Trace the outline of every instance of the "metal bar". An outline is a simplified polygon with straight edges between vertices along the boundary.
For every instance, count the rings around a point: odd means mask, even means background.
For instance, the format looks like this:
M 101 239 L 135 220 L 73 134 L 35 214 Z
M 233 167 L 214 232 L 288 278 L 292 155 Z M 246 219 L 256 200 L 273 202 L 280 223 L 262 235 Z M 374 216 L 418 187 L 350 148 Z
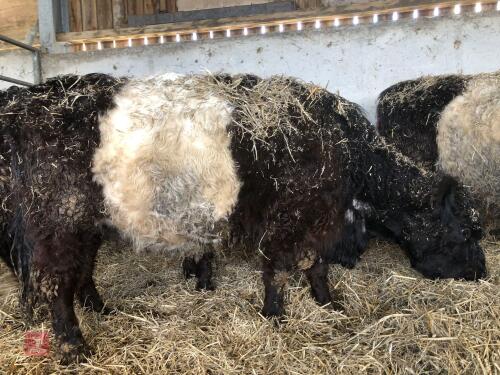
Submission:
M 60 29 L 57 30 L 57 32 L 70 32 L 69 10 L 69 1 L 65 0 L 59 0 L 60 5 L 59 10 L 60 8 L 59 23 Z
M 55 44 L 56 40 L 55 21 L 55 6 L 56 8 L 55 0 L 38 0 L 38 12 L 39 32 L 40 48 L 43 52 L 47 52 L 52 53 L 56 48 Z
M 13 39 L 6 36 L 0 34 L 0 41 L 11 44 L 24 49 L 28 50 L 32 52 L 38 52 L 38 49 L 26 44 Z
M 0 41 L 2 41 L 16 46 L 30 51 L 32 51 L 34 84 L 38 84 L 42 82 L 42 78 L 41 57 L 40 50 L 31 46 L 13 39 L 4 35 L 0 35 Z M 31 83 L 1 75 L 0 76 L 0 80 L 6 81 L 12 83 L 20 85 L 29 86 L 34 85 Z
M 28 82 L 23 81 L 8 77 L 1 75 L 0 76 L 0 80 L 12 83 L 19 85 L 28 86 L 33 86 L 33 84 Z
M 36 51 L 38 52 L 33 53 L 33 72 L 34 84 L 38 84 L 42 83 L 42 72 L 41 55 L 40 51 Z

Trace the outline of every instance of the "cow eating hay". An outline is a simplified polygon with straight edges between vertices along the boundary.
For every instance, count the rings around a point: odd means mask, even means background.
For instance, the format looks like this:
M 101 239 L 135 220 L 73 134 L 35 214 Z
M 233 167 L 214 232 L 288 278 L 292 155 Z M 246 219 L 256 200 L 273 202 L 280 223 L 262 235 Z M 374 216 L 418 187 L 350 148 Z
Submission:
M 433 169 L 437 166 L 471 188 L 472 193 L 478 198 L 486 212 L 495 213 L 500 207 L 500 71 L 477 75 L 456 75 L 423 77 L 415 80 L 401 82 L 390 87 L 380 94 L 377 110 L 378 122 L 377 126 L 379 133 L 392 143 L 404 154 L 425 167 Z
M 351 246 L 363 246 L 363 226 L 357 224 L 354 210 L 365 206 L 374 211 L 372 219 L 408 251 L 413 266 L 427 276 L 476 279 L 485 275 L 484 255 L 478 243 L 481 233 L 466 193 L 450 179 L 423 171 L 380 139 L 356 105 L 319 87 L 281 76 L 263 80 L 255 76 L 199 75 L 180 77 L 166 76 L 125 81 L 97 74 L 81 77 L 62 77 L 32 88 L 12 90 L 1 98 L 0 126 L 4 137 L 1 152 L 4 201 L 2 212 L 3 238 L 2 257 L 12 264 L 23 284 L 28 306 L 34 297 L 43 297 L 51 305 L 54 331 L 66 360 L 74 358 L 85 346 L 72 306 L 75 292 L 83 305 L 100 311 L 104 307 L 92 281 L 93 261 L 102 236 L 94 223 L 108 221 L 133 240 L 137 248 L 149 247 L 192 254 L 201 245 L 210 246 L 231 232 L 236 238 L 248 239 L 262 256 L 265 293 L 263 313 L 267 316 L 282 316 L 284 293 L 290 271 L 299 270 L 306 274 L 316 301 L 324 305 L 332 301 L 326 280 L 328 260 L 353 265 L 361 250 L 350 250 Z M 197 276 L 204 280 L 210 273 L 209 257 L 201 257 L 194 266 L 206 270 Z M 331 254 L 339 246 L 344 254 Z M 354 241 L 342 239 L 345 235 L 356 237 Z

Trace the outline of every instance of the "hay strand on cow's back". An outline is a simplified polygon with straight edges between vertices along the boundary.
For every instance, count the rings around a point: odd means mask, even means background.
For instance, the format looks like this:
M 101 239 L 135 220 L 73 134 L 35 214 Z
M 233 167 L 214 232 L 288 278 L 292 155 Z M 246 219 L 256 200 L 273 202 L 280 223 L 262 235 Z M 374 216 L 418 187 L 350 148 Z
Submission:
M 97 314 L 78 311 L 84 333 L 96 353 L 87 363 L 68 368 L 60 367 L 50 359 L 24 356 L 22 352 L 24 325 L 13 294 L 0 315 L 0 373 L 48 373 L 61 372 L 129 374 L 145 373 L 152 374 L 319 374 L 326 373 L 353 374 L 399 374 L 442 373 L 492 374 L 499 371 L 500 312 L 500 242 L 490 238 L 484 241 L 490 276 L 486 281 L 464 282 L 450 280 L 434 281 L 426 280 L 410 268 L 406 257 L 398 247 L 384 242 L 374 242 L 353 271 L 333 266 L 330 272 L 330 285 L 337 292 L 344 310 L 340 312 L 316 306 L 310 296 L 306 281 L 299 275 L 292 281 L 288 290 L 287 316 L 284 324 L 276 325 L 259 316 L 262 299 L 261 276 L 257 262 L 231 258 L 223 260 L 217 280 L 217 292 L 199 293 L 194 290 L 194 282 L 185 282 L 179 272 L 179 259 L 167 258 L 157 254 L 136 254 L 129 250 L 104 246 L 99 256 L 96 280 L 106 302 L 120 310 L 115 315 L 104 317 Z M 40 311 L 35 329 L 42 327 Z
M 231 104 L 236 112 L 233 116 L 233 122 L 247 132 L 251 134 L 253 139 L 263 142 L 280 132 L 284 135 L 291 134 L 297 131 L 295 124 L 298 119 L 314 121 L 295 91 L 293 85 L 297 85 L 297 81 L 283 76 L 274 76 L 265 80 L 253 77 L 257 83 L 250 88 L 245 87 L 245 80 L 249 80 L 249 76 L 235 76 L 230 79 L 226 76 L 208 74 L 195 76 L 187 78 L 196 81 L 195 87 L 202 92 L 211 92 L 225 99 Z M 311 99 L 323 90 L 317 86 L 300 82 L 309 89 Z

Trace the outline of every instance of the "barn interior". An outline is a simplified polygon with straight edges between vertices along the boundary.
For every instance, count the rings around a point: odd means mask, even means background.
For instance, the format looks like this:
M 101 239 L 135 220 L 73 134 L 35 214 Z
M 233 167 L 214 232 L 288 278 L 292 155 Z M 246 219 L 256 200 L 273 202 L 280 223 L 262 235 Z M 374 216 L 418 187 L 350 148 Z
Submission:
M 426 279 L 411 267 L 408 258 L 398 244 L 373 238 L 354 270 L 332 265 L 327 279 L 340 304 L 335 308 L 318 306 L 311 298 L 307 280 L 297 272 L 286 291 L 287 311 L 282 322 L 271 321 L 260 315 L 263 293 L 258 249 L 224 249 L 217 259 L 214 291 L 195 291 L 195 281 L 183 278 L 179 254 L 135 252 L 126 240 L 108 240 L 99 251 L 95 278 L 98 289 L 114 314 L 104 316 L 75 307 L 83 332 L 93 353 L 78 364 L 61 365 L 51 355 L 28 355 L 25 348 L 27 332 L 47 332 L 53 341 L 47 307 L 37 307 L 33 321 L 28 324 L 20 307 L 18 282 L 7 267 L 0 263 L 0 372 L 8 374 L 86 373 L 91 374 L 365 374 L 500 374 L 500 240 L 494 219 L 486 224 L 483 244 L 489 276 L 476 282 Z M 13 0 L 0 3 L 0 91 L 14 85 L 29 86 L 63 74 L 104 73 L 119 77 L 145 77 L 170 72 L 184 74 L 205 72 L 248 73 L 266 77 L 285 74 L 318 85 L 359 104 L 375 124 L 377 97 L 384 89 L 398 82 L 427 75 L 488 73 L 500 70 L 500 1 L 393 0 L 389 1 L 341 0 Z

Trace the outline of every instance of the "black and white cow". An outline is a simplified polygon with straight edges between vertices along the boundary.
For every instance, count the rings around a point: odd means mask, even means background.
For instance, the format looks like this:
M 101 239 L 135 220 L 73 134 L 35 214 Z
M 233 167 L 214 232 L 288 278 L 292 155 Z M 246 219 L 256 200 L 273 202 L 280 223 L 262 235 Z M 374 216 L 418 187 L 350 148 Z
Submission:
M 371 216 L 407 250 L 413 265 L 426 276 L 476 279 L 485 275 L 485 259 L 478 242 L 481 232 L 463 189 L 448 178 L 422 171 L 379 137 L 357 106 L 339 96 L 292 78 L 276 77 L 264 80 L 254 76 L 201 75 L 124 80 L 96 74 L 59 77 L 34 87 L 8 90 L 0 95 L 0 128 L 2 135 L 0 168 L 2 244 L 0 254 L 16 271 L 23 286 L 23 301 L 30 306 L 38 297 L 47 301 L 51 307 L 54 331 L 65 361 L 72 360 L 86 347 L 72 306 L 75 295 L 84 306 L 100 311 L 104 307 L 92 279 L 94 259 L 102 237 L 96 222 L 108 221 L 137 246 L 189 253 L 209 247 L 230 231 L 252 240 L 256 251 L 262 254 L 265 295 L 263 315 L 276 317 L 284 313 L 283 294 L 288 274 L 296 269 L 306 273 L 316 300 L 323 305 L 331 299 L 326 278 L 329 261 L 353 265 L 363 248 L 363 223 L 355 219 L 355 206 L 364 201 L 374 212 Z M 209 287 L 210 256 L 200 255 L 195 264 L 206 270 L 199 273 L 201 287 Z

